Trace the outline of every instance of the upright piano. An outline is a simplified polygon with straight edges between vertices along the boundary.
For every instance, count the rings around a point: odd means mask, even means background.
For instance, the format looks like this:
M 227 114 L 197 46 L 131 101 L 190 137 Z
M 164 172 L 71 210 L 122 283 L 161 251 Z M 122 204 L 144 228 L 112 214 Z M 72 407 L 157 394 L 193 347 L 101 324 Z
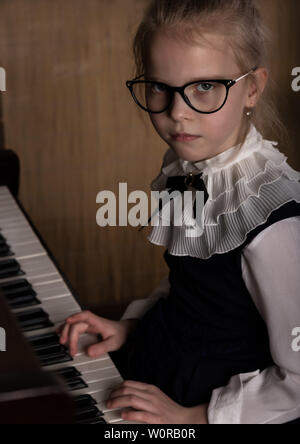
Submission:
M 37 361 L 33 363 L 32 374 L 38 374 L 39 366 L 43 370 L 39 386 L 43 387 L 42 382 L 43 378 L 46 387 L 55 387 L 55 381 L 59 381 L 60 385 L 54 391 L 54 398 L 62 400 L 57 405 L 65 406 L 65 412 L 69 411 L 68 399 L 72 401 L 74 424 L 133 424 L 133 422 L 124 421 L 121 416 L 122 409 L 107 409 L 106 402 L 112 389 L 123 380 L 108 353 L 97 359 L 92 359 L 87 356 L 85 351 L 88 346 L 99 341 L 98 337 L 86 333 L 80 337 L 77 356 L 72 358 L 67 347 L 60 344 L 56 330 L 69 316 L 82 310 L 75 294 L 71 286 L 17 198 L 18 186 L 18 161 L 14 153 L 0 149 L 0 166 L 2 161 L 0 169 L 0 298 L 12 317 L 11 325 L 17 323 L 20 335 L 25 341 L 28 354 L 32 351 Z M 18 374 L 19 400 L 21 403 L 31 384 L 33 392 L 37 393 L 34 382 L 38 382 L 36 378 L 28 376 L 30 372 L 25 370 L 20 372 L 21 367 L 14 369 L 5 363 L 13 351 L 0 352 L 0 424 L 10 419 L 1 415 L 1 410 L 9 396 L 10 384 L 6 381 L 11 380 L 14 373 Z M 8 347 L 17 349 L 17 341 L 8 341 Z M 10 422 L 22 422 L 22 418 L 16 414 Z M 67 393 L 67 397 L 64 397 L 63 387 Z M 25 387 L 22 393 L 22 380 Z M 70 418 L 67 413 L 66 422 Z M 52 422 L 56 422 L 54 414 Z M 49 405 L 53 402 L 48 400 Z

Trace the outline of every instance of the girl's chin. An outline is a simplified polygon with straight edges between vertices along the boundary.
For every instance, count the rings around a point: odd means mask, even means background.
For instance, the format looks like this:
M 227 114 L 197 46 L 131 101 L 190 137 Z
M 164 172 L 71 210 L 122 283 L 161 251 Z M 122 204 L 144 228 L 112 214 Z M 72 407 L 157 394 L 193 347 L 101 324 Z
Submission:
M 199 151 L 194 149 L 188 148 L 180 148 L 176 147 L 176 149 L 173 145 L 173 149 L 179 158 L 185 161 L 194 162 L 198 162 L 202 160 L 202 157 L 204 161 L 205 160 L 205 156 L 203 156 L 203 150 Z

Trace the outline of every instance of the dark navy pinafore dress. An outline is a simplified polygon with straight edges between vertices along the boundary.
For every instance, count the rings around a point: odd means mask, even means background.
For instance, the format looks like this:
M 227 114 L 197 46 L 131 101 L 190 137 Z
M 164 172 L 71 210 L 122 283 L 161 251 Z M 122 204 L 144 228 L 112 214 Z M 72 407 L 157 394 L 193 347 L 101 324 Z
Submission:
M 139 322 L 137 328 L 120 350 L 109 354 L 119 370 L 123 378 L 153 384 L 181 406 L 190 407 L 209 402 L 214 389 L 227 385 L 233 375 L 261 370 L 274 364 L 270 352 L 268 331 L 265 323 L 258 311 L 242 279 L 241 256 L 243 248 L 263 230 L 280 220 L 300 215 L 300 204 L 293 200 L 272 213 L 266 222 L 249 233 L 246 241 L 236 249 L 224 254 L 217 254 L 206 260 L 197 258 L 172 256 L 166 251 L 165 259 L 170 270 L 170 292 L 167 298 L 160 298 Z

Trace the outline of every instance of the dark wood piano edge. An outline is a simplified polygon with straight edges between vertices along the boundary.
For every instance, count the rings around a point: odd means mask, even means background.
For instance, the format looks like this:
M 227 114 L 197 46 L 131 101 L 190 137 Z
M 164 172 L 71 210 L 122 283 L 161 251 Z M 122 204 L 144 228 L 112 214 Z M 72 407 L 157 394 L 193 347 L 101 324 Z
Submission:
M 60 379 L 49 373 L 42 370 L 39 362 L 28 342 L 21 332 L 16 319 L 9 307 L 3 294 L 0 291 L 0 326 L 6 331 L 6 351 L 0 352 L 0 424 L 70 424 L 74 423 L 74 408 L 72 399 L 68 393 L 67 388 Z
M 12 194 L 16 197 L 18 195 L 20 179 L 20 163 L 19 159 L 17 155 L 14 151 L 2 148 L 0 148 L 0 186 L 7 186 Z

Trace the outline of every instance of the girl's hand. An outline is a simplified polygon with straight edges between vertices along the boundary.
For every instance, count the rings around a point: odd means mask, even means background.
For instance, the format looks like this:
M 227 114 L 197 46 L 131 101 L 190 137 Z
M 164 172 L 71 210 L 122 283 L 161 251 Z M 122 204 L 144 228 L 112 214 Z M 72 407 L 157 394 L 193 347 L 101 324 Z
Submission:
M 121 417 L 125 420 L 151 424 L 207 424 L 207 407 L 206 405 L 189 408 L 184 407 L 178 404 L 166 395 L 156 386 L 134 381 L 124 381 L 123 383 L 115 387 L 111 394 L 106 404 L 109 409 L 130 407 L 134 409 L 124 409 Z
M 129 335 L 135 327 L 138 321 L 134 320 L 113 321 L 97 316 L 89 311 L 85 311 L 69 317 L 66 321 L 56 332 L 61 335 L 59 343 L 64 344 L 69 343 L 70 354 L 74 357 L 77 353 L 78 347 L 78 342 L 80 335 L 85 333 L 96 334 L 101 334 L 103 341 L 89 347 L 87 353 L 90 357 L 95 358 L 100 356 L 106 353 L 118 350 L 126 341 Z

